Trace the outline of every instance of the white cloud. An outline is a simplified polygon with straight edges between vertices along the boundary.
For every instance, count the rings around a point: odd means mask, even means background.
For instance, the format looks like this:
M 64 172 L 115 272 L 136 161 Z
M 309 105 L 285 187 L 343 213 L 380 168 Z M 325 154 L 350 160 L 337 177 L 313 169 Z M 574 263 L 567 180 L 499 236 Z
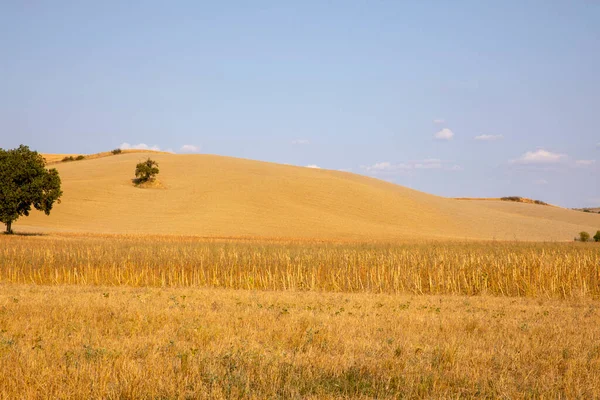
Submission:
M 445 123 L 445 120 L 443 119 L 434 119 L 433 122 L 435 124 L 441 124 Z
M 485 135 L 480 135 L 475 137 L 474 139 L 476 140 L 483 141 L 494 141 L 503 139 L 503 135 L 493 135 L 483 134 Z
M 160 151 L 160 149 L 157 145 L 151 146 L 146 145 L 145 143 L 141 143 L 134 145 L 132 145 L 126 142 L 124 142 L 118 147 L 122 150 L 130 150 L 134 149 L 139 150 L 145 150 Z
M 394 164 L 389 162 L 381 162 L 368 166 L 361 166 L 362 170 L 373 175 L 398 173 L 399 174 L 414 170 L 427 170 L 440 169 L 450 171 L 461 171 L 463 168 L 457 165 L 450 165 L 439 159 L 428 158 L 430 159 L 427 159 Z
M 317 169 L 321 169 L 321 167 L 318 167 L 320 166 L 313 164 L 308 165 L 304 166 L 307 168 Z
M 543 149 L 539 149 L 535 151 L 530 151 L 523 154 L 519 159 L 509 161 L 512 163 L 521 164 L 546 164 L 557 163 L 561 161 L 566 158 L 566 155 L 552 152 Z
M 539 185 L 547 185 L 548 183 L 548 181 L 544 179 L 539 179 L 535 181 L 534 180 L 534 184 Z
M 454 137 L 454 133 L 449 129 L 447 128 L 445 128 L 435 134 L 434 137 L 439 140 L 450 140 Z
M 578 166 L 590 166 L 595 164 L 596 162 L 596 160 L 576 160 L 575 163 Z
M 389 162 L 380 162 L 370 166 L 363 166 L 365 167 L 362 167 L 368 171 L 383 171 L 390 170 L 394 169 L 394 166 Z
M 292 143 L 294 145 L 306 145 L 310 144 L 310 141 L 306 139 L 295 139 L 297 140 L 293 140 Z
M 200 151 L 200 147 L 195 145 L 189 144 L 184 144 L 180 149 L 181 152 L 184 153 L 196 153 Z

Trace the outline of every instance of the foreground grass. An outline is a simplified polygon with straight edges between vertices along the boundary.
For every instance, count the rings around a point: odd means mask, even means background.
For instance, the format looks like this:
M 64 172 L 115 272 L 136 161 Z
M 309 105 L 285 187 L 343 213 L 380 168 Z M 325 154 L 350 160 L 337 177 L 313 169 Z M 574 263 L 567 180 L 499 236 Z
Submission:
M 215 287 L 235 289 L 431 294 L 519 296 L 557 298 L 600 298 L 600 246 L 594 243 L 561 243 L 447 242 L 384 244 L 211 240 L 177 237 L 110 236 L 106 237 L 54 236 L 46 237 L 0 236 L 0 282 L 58 285 L 68 284 L 83 285 L 185 287 Z
M 448 398 L 466 397 L 489 398 L 600 398 L 600 306 L 590 299 L 568 300 L 452 296 L 276 292 L 216 289 L 48 286 L 0 284 L 0 398 L 349 398 L 386 398 L 409 397 Z

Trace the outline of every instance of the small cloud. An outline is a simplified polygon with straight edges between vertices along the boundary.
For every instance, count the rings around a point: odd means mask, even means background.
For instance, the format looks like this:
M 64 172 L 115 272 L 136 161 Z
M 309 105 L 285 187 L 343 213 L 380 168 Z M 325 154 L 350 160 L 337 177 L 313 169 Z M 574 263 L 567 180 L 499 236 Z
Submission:
M 174 150 L 171 148 L 166 148 L 168 149 L 163 150 L 168 153 L 175 154 Z
M 317 169 L 321 169 L 321 167 L 318 167 L 320 166 L 313 164 L 308 165 L 304 166 L 307 168 Z
M 122 150 L 134 150 L 132 149 L 139 150 L 145 150 L 160 151 L 160 149 L 157 145 L 151 146 L 146 145 L 145 143 L 141 143 L 134 145 L 132 145 L 126 142 L 124 142 L 118 147 Z
M 368 166 L 362 167 L 368 171 L 382 171 L 389 170 L 393 169 L 393 165 L 389 162 L 380 162 L 370 166 Z
M 493 141 L 500 140 L 504 138 L 503 135 L 491 135 L 483 134 L 485 135 L 480 135 L 475 137 L 474 139 L 476 140 L 483 141 Z
M 548 181 L 544 179 L 539 179 L 535 181 L 534 180 L 534 184 L 539 185 L 547 185 L 548 183 Z
M 575 163 L 578 166 L 590 166 L 595 164 L 596 162 L 596 160 L 576 160 Z
M 445 120 L 443 119 L 434 119 L 433 122 L 435 124 L 444 124 L 445 122 Z
M 447 128 L 445 128 L 435 134 L 434 137 L 439 140 L 450 140 L 454 137 L 454 133 L 449 129 Z
M 540 150 L 526 152 L 519 158 L 515 160 L 511 160 L 510 163 L 517 164 L 544 164 L 557 163 L 563 160 L 567 155 L 552 152 L 542 149 L 538 149 Z
M 292 143 L 294 145 L 309 145 L 310 143 L 310 141 L 306 139 L 295 139 L 297 140 L 293 140 Z
M 386 174 L 395 173 L 402 174 L 414 170 L 428 170 L 439 169 L 451 171 L 457 171 L 462 170 L 462 167 L 455 165 L 450 166 L 442 160 L 430 158 L 422 160 L 395 164 L 388 162 L 381 162 L 368 166 L 361 166 L 361 169 L 368 173 L 375 174 Z
M 180 152 L 185 153 L 196 153 L 200 151 L 200 147 L 195 145 L 188 144 L 184 144 L 180 149 Z

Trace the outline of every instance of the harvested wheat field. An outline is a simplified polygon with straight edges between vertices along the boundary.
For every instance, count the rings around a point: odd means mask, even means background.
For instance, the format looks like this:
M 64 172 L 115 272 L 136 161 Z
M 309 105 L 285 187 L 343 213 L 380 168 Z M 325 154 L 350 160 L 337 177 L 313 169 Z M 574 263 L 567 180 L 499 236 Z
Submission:
M 357 240 L 384 240 L 432 238 L 558 241 L 572 240 L 580 231 L 595 231 L 600 228 L 600 215 L 531 204 L 494 201 L 465 201 L 438 197 L 379 180 L 345 172 L 314 169 L 212 155 L 182 155 L 137 152 L 71 162 L 56 164 L 63 182 L 64 196 L 49 217 L 37 212 L 17 221 L 13 228 L 21 231 L 191 235 L 211 237 L 246 237 Z M 135 164 L 149 156 L 158 161 L 160 168 L 157 187 L 145 189 L 135 187 L 132 183 Z
M 308 293 L 201 289 L 173 289 L 106 287 L 0 285 L 0 398 L 88 398 L 235 399 L 448 398 L 600 398 L 600 309 L 597 303 L 586 299 L 565 301 L 519 298 Z

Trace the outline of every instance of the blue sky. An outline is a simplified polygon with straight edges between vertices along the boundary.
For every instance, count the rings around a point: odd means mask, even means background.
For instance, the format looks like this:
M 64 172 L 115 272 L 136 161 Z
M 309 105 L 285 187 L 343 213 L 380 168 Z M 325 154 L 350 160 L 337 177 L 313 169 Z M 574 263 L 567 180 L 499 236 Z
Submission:
M 600 205 L 600 124 L 600 2 L 591 1 L 257 1 L 253 2 L 153 1 L 17 1 L 0 3 L 0 148 L 11 148 L 23 143 L 41 152 L 96 153 L 124 145 L 156 147 L 165 150 L 210 153 L 306 166 L 349 170 L 443 196 L 526 196 L 570 207 Z

